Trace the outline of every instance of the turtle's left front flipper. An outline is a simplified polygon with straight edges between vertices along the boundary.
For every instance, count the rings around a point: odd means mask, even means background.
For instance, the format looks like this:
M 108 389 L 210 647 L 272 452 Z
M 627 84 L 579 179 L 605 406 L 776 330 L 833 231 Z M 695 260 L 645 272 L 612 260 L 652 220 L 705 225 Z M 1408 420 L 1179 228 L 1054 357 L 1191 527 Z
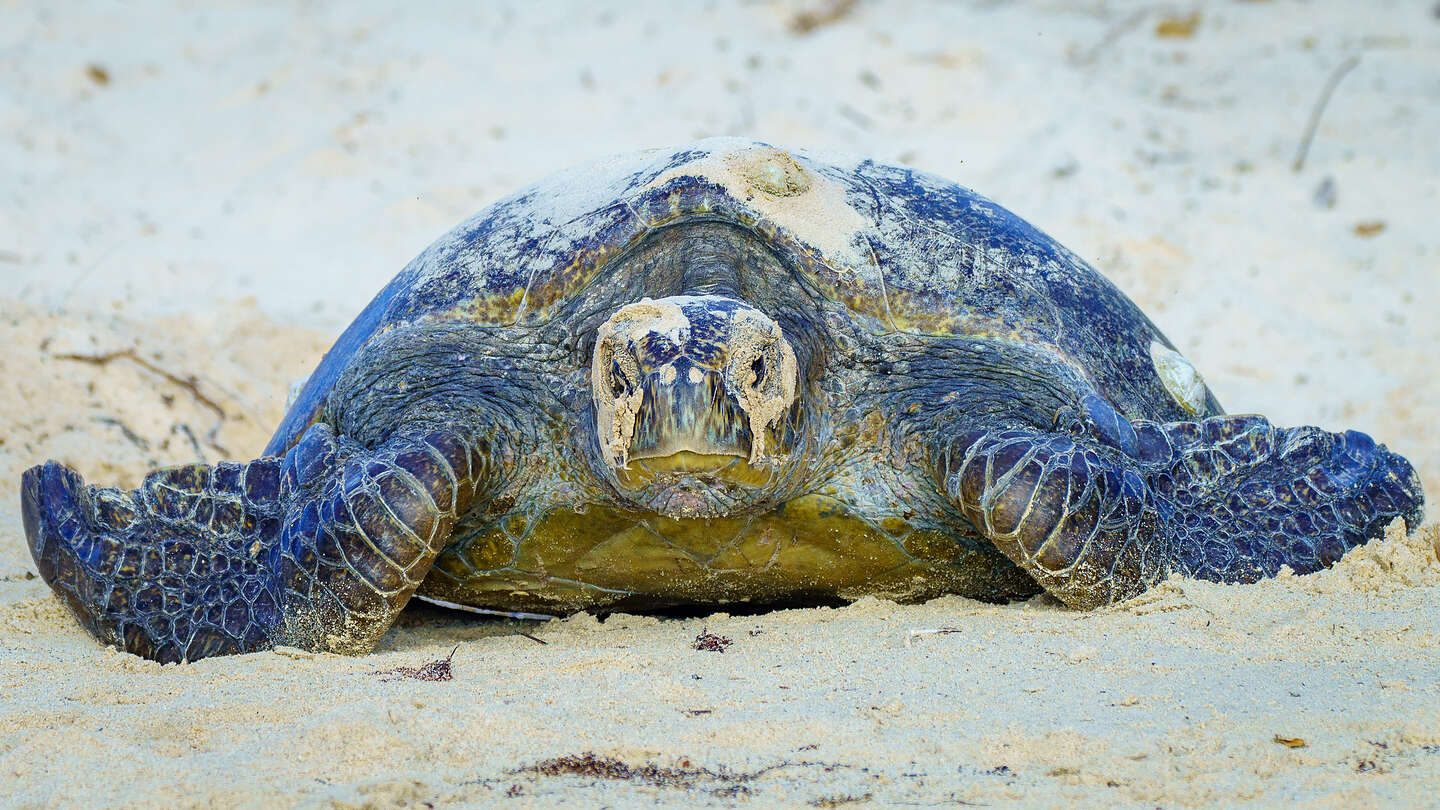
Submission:
M 1102 399 L 1092 394 L 1058 420 L 1054 430 L 975 430 L 945 438 L 938 450 L 936 473 L 945 491 L 975 527 L 1050 592 L 1074 607 L 1093 607 L 1134 596 L 1172 571 L 1213 581 L 1248 582 L 1276 574 L 1283 564 L 1305 574 L 1334 563 L 1350 548 L 1380 536 L 1395 517 L 1403 517 L 1412 530 L 1421 518 L 1423 498 L 1418 477 L 1408 461 L 1356 431 L 1334 434 L 1312 427 L 1277 429 L 1258 416 L 1215 416 L 1200 422 L 1157 423 L 1127 420 Z
M 53 461 L 25 472 L 21 487 L 24 524 L 40 575 L 66 602 L 81 624 L 101 640 L 162 663 L 264 649 L 283 644 L 315 650 L 356 653 L 369 650 L 424 578 L 455 522 L 493 472 L 488 444 L 449 429 L 399 435 L 369 450 L 317 423 L 285 456 L 264 458 L 246 464 L 192 465 L 156 471 L 134 492 L 86 486 L 77 473 Z

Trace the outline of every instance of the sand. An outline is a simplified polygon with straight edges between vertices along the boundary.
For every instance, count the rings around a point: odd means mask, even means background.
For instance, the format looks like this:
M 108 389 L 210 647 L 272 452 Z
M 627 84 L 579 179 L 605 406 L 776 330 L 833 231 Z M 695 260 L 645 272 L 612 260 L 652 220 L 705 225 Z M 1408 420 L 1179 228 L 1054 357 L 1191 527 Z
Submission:
M 1263 411 L 1278 423 L 1363 428 L 1416 462 L 1428 492 L 1440 492 L 1439 237 L 1433 226 L 1440 179 L 1440 21 L 1419 4 L 1197 4 L 1178 11 L 1121 3 L 863 4 L 828 15 L 823 4 L 696 8 L 680 17 L 658 5 L 456 7 L 415 14 L 374 2 L 290 9 L 78 6 L 62 15 L 34 2 L 0 4 L 0 279 L 0 482 L 0 611 L 0 805 L 17 806 L 672 806 L 1314 806 L 1440 806 L 1440 526 L 1389 534 L 1320 574 L 1232 587 L 1174 579 L 1129 604 L 1082 614 L 1044 598 L 1001 607 L 951 597 L 909 607 L 869 599 L 845 608 L 671 619 L 582 615 L 547 623 L 492 621 L 427 607 L 408 610 L 372 656 L 349 658 L 284 650 L 163 667 L 95 644 L 32 573 L 13 484 L 25 467 L 51 457 L 78 467 L 92 482 L 129 485 L 160 464 L 252 457 L 281 417 L 288 384 L 307 373 L 346 322 L 400 265 L 451 224 L 530 180 L 588 157 L 713 134 L 739 134 L 908 162 L 976 187 L 1049 231 L 1118 281 L 1183 349 L 1230 411 Z M 1353 55 L 1361 59 L 1339 82 L 1299 172 L 1292 167 L 1311 108 L 1328 78 Z M 451 680 L 428 681 L 382 673 L 447 657 Z

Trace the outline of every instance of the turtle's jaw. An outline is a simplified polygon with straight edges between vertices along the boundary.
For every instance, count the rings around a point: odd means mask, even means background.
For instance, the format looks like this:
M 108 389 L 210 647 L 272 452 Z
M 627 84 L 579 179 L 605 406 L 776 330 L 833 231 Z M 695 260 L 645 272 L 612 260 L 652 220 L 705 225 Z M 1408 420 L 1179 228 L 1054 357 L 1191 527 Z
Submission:
M 633 502 L 667 516 L 707 518 L 730 514 L 739 506 L 753 501 L 771 480 L 771 463 L 751 465 L 751 444 L 748 421 L 733 399 L 717 388 L 716 374 L 708 373 L 697 384 L 648 386 L 630 444 L 627 463 L 613 471 L 619 490 Z
M 735 485 L 761 487 L 769 483 L 773 477 L 773 469 L 768 466 L 760 467 L 752 466 L 746 457 L 737 455 L 702 454 L 683 451 L 666 456 L 632 460 L 626 468 L 617 471 L 617 479 L 623 487 L 634 490 L 675 485 L 687 479 L 719 486 Z
M 725 473 L 742 464 L 744 470 L 751 469 L 744 454 L 681 450 L 664 455 L 648 455 L 632 454 L 629 465 L 617 472 L 617 476 L 623 483 L 642 482 L 668 475 L 700 475 Z
M 730 454 L 706 454 L 681 451 L 670 455 L 631 459 L 627 467 L 616 471 L 616 482 L 632 501 L 670 517 L 681 518 L 707 518 L 731 514 L 738 508 L 752 503 L 756 493 L 765 491 L 774 478 L 773 466 L 754 467 L 745 456 Z

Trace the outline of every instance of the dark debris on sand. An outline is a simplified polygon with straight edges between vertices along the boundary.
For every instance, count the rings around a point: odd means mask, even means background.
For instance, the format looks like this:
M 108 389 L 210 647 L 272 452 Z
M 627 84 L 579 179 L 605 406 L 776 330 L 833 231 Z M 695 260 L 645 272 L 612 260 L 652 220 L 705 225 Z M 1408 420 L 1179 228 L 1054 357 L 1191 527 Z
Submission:
M 709 633 L 707 629 L 696 637 L 691 646 L 694 650 L 724 653 L 726 649 L 734 643 L 730 638 Z
M 411 667 L 398 667 L 390 669 L 374 671 L 370 674 L 381 676 L 381 681 L 390 681 L 410 679 L 435 682 L 452 680 L 453 676 L 451 664 L 455 653 L 458 649 L 458 644 L 446 658 L 433 660 L 417 668 Z
M 561 777 L 574 776 L 599 780 L 634 782 L 657 787 L 690 789 L 709 785 L 712 795 L 724 797 L 750 796 L 754 790 L 747 784 L 773 771 L 790 768 L 817 768 L 825 774 L 849 766 L 843 764 L 806 761 L 776 763 L 750 772 L 735 772 L 724 768 L 714 769 L 695 766 L 689 758 L 682 758 L 675 767 L 661 766 L 651 762 L 632 765 L 615 758 L 587 752 L 556 757 L 540 761 L 512 772 L 516 774 L 524 773 L 542 777 Z

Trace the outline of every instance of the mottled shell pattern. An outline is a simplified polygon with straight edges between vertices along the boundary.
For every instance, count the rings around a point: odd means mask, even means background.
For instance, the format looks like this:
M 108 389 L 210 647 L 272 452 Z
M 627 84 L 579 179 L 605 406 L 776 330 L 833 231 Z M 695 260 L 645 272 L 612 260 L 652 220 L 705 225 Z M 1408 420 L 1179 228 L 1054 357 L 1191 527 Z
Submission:
M 556 174 L 487 208 L 444 235 L 407 266 L 362 312 L 307 382 L 266 452 L 282 452 L 308 424 L 349 357 L 375 335 L 394 325 L 440 320 L 495 326 L 541 324 L 555 318 L 567 300 L 608 271 L 608 264 L 656 229 L 687 220 L 723 221 L 754 230 L 815 293 L 845 305 L 866 332 L 942 336 L 970 336 L 1018 342 L 1047 353 L 1071 368 L 1129 417 L 1184 419 L 1222 412 L 1194 370 L 1140 310 L 1093 268 L 1030 224 L 976 193 L 926 173 L 864 159 L 819 155 L 744 139 L 716 138 L 684 146 L 610 157 Z

